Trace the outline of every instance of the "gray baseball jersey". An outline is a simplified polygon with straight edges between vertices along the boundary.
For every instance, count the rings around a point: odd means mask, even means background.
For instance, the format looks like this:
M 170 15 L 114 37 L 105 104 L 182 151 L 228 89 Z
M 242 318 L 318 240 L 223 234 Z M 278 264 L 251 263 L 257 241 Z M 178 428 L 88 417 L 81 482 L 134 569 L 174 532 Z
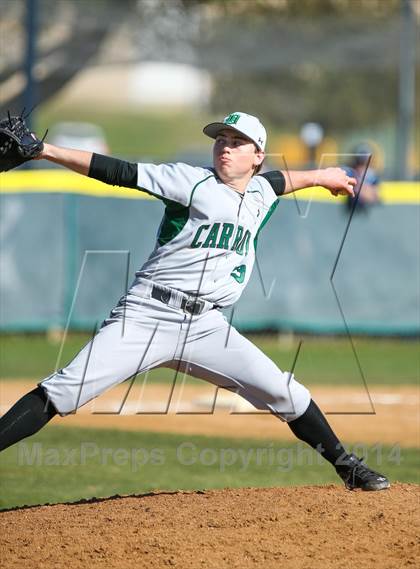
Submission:
M 223 307 L 233 304 L 237 301 L 250 278 L 255 258 L 255 251 L 259 231 L 268 220 L 278 203 L 278 199 L 267 179 L 259 175 L 252 178 L 244 194 L 239 193 L 220 181 L 212 169 L 195 167 L 179 163 L 162 165 L 138 164 L 138 186 L 164 201 L 166 206 L 165 214 L 159 229 L 155 249 L 136 276 L 147 278 L 190 294 L 198 294 L 202 298 Z

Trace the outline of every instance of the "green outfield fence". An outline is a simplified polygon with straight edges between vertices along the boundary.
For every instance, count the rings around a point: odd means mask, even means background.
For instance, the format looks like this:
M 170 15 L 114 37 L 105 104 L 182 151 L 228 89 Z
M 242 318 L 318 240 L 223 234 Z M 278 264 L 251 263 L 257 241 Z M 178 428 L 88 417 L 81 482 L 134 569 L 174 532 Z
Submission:
M 381 186 L 382 203 L 364 212 L 355 211 L 339 256 L 340 247 L 349 221 L 349 212 L 342 199 L 330 197 L 328 192 L 318 188 L 305 190 L 283 199 L 259 238 L 256 264 L 250 283 L 233 311 L 228 309 L 226 314 L 237 328 L 250 331 L 267 329 L 316 333 L 362 333 L 380 335 L 418 335 L 420 331 L 419 276 L 420 220 L 420 192 L 418 183 L 387 182 Z M 131 282 L 135 271 L 150 254 L 164 209 L 163 204 L 141 192 L 108 186 L 63 170 L 13 172 L 0 175 L 0 332 L 36 331 L 63 328 L 91 330 L 105 318 Z

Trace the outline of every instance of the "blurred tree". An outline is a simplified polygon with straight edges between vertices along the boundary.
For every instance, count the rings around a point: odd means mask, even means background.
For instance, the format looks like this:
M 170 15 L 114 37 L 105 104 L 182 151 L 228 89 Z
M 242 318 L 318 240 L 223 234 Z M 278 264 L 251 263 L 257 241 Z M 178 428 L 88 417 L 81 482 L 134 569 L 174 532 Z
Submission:
M 125 17 L 125 13 L 116 4 L 114 0 L 89 0 L 89 2 L 53 2 L 49 0 L 40 0 L 36 6 L 37 33 L 35 56 L 36 60 L 34 68 L 35 90 L 33 100 L 35 105 L 44 102 L 58 91 L 79 72 L 96 56 L 106 38 L 112 31 L 112 27 L 98 23 L 98 10 L 106 10 L 115 27 Z M 24 73 L 25 62 L 22 49 L 19 57 L 2 58 L 0 76 L 3 91 L 0 103 L 0 115 L 5 115 L 7 111 L 20 114 L 24 106 L 24 90 L 26 83 Z M 13 43 L 18 39 L 24 45 L 26 40 L 25 19 L 26 3 L 18 0 L 3 0 L 2 15 L 4 21 L 2 44 L 7 45 L 10 39 Z M 124 0 L 127 9 L 134 8 L 137 0 Z M 9 12 L 20 20 L 20 29 L 13 17 L 6 21 Z
M 86 2 L 69 0 L 40 0 L 40 29 L 36 70 L 38 100 L 45 102 L 77 74 L 91 65 L 135 64 L 147 61 L 161 61 L 188 64 L 210 71 L 215 81 L 211 110 L 219 114 L 229 108 L 240 108 L 261 114 L 267 120 L 285 128 L 295 128 L 308 119 L 318 121 L 330 131 L 396 122 L 400 29 L 400 0 L 90 0 Z M 25 5 L 24 0 L 2 0 L 2 39 L 10 48 L 0 64 L 1 95 L 0 111 L 21 109 L 24 30 L 20 21 L 20 34 L 17 24 Z
M 240 109 L 263 116 L 268 121 L 280 127 L 297 129 L 305 121 L 318 121 L 330 132 L 353 128 L 361 128 L 381 124 L 394 118 L 397 101 L 397 88 L 398 80 L 396 72 L 368 71 L 344 74 L 340 71 L 319 70 L 316 78 L 303 76 L 298 73 L 286 72 L 279 73 L 227 74 L 220 73 L 215 75 L 215 86 L 212 101 L 212 110 L 219 114 L 228 109 Z
M 296 17 L 321 17 L 335 14 L 339 15 L 357 11 L 364 16 L 385 17 L 398 13 L 401 0 L 181 0 L 186 7 L 194 5 L 204 5 L 220 16 L 242 15 L 253 16 L 258 15 L 279 14 Z

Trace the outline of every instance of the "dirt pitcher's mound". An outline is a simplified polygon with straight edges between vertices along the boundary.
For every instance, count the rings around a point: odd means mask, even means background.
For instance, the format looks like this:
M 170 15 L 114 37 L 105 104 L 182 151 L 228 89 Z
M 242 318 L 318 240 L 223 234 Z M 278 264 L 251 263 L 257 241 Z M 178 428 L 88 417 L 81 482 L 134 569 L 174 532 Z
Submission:
M 0 513 L 2 567 L 48 568 L 64 567 L 68 569 L 92 567 L 115 568 L 160 568 L 168 566 L 183 568 L 301 568 L 316 569 L 354 567 L 390 569 L 420 566 L 418 509 L 420 486 L 396 483 L 390 490 L 376 493 L 346 491 L 338 486 L 278 488 L 272 489 L 230 489 L 221 491 L 157 493 L 142 496 L 118 497 L 75 504 L 26 508 Z

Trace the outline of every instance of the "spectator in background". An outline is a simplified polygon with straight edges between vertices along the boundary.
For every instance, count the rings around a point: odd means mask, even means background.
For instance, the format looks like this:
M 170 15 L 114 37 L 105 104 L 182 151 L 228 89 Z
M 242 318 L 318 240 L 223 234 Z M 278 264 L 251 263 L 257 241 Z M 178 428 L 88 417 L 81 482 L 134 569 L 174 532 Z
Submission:
M 345 166 L 344 169 L 348 175 L 357 179 L 357 184 L 354 189 L 354 197 L 346 196 L 346 206 L 350 211 L 353 209 L 355 201 L 357 200 L 356 211 L 367 213 L 370 206 L 380 203 L 379 192 L 379 187 L 380 181 L 378 176 L 374 169 L 369 166 L 372 158 L 373 152 L 372 148 L 366 143 L 362 143 L 353 148 L 352 153 L 352 157 L 349 165 Z

